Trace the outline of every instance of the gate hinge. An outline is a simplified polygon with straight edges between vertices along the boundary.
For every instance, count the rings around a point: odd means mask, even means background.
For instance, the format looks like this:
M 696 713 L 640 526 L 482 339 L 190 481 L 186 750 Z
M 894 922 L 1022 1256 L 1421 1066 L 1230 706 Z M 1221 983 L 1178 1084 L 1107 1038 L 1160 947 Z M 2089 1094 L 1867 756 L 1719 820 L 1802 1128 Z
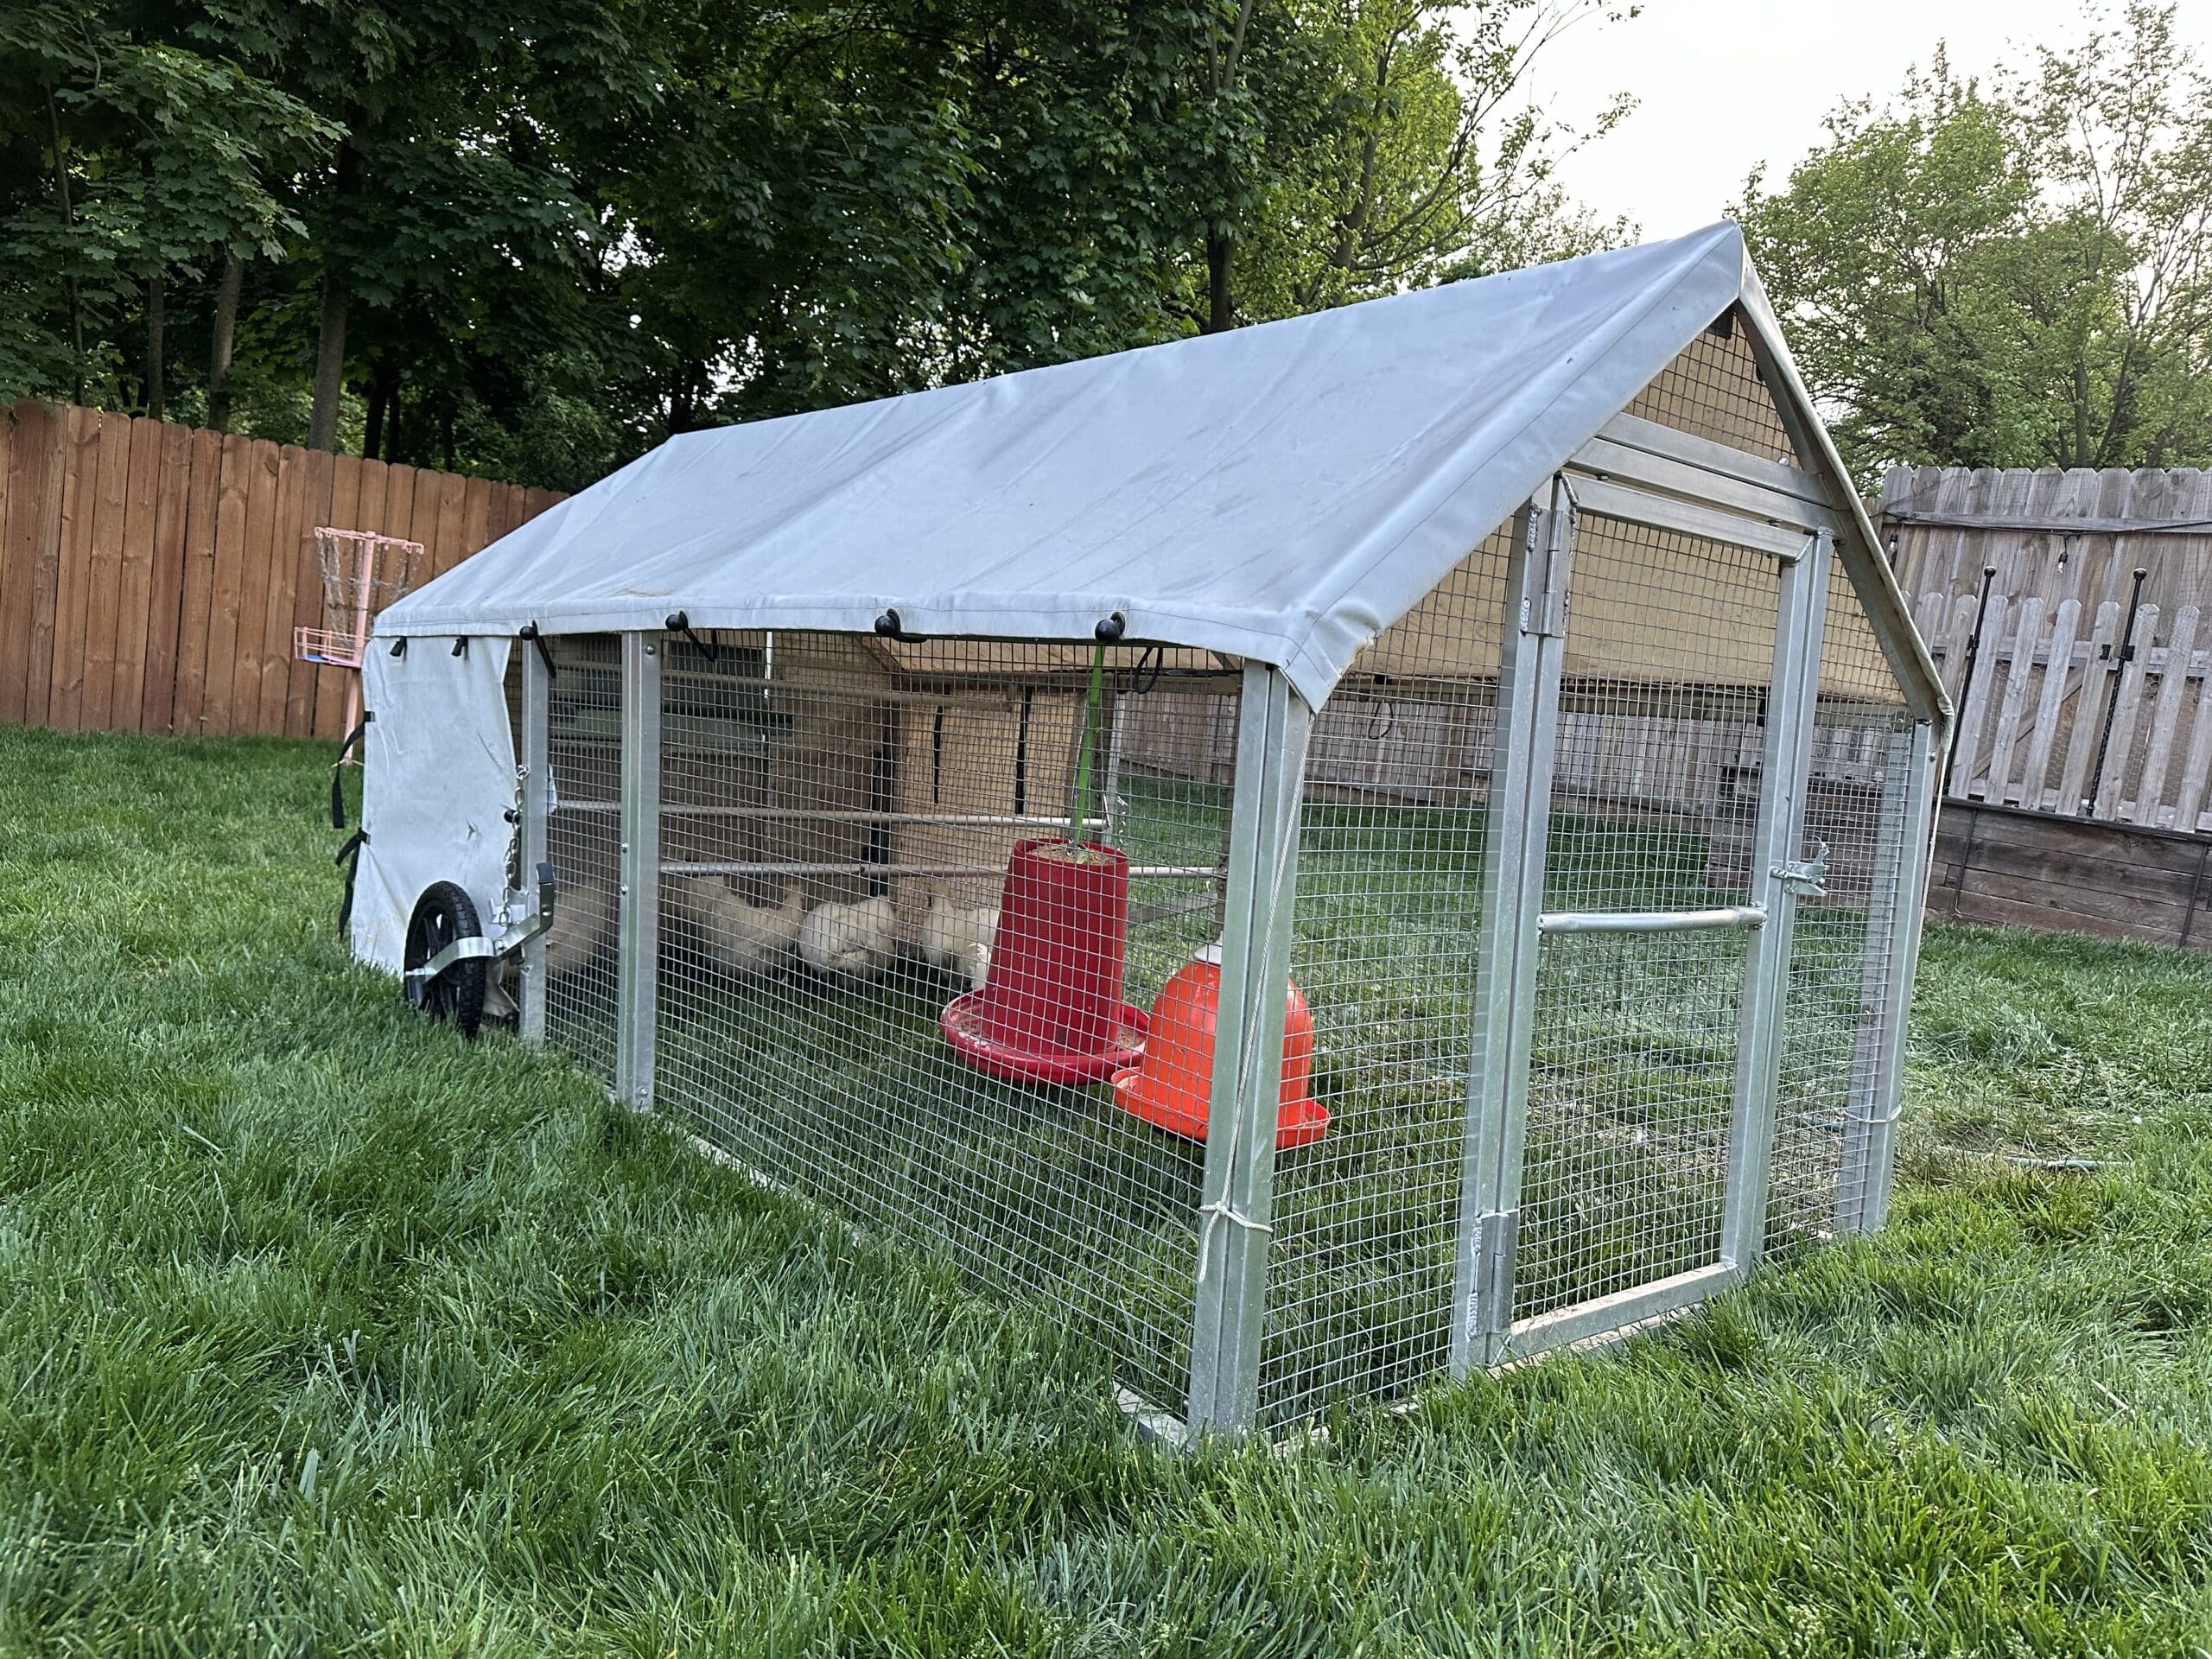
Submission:
M 1473 1316 L 1477 1333 L 1503 1333 L 1510 1328 L 1515 1287 L 1519 1209 L 1486 1212 L 1477 1218 L 1477 1259 L 1478 1266 Z
M 1826 880 L 1829 867 L 1830 847 L 1824 840 L 1817 844 L 1817 849 L 1811 860 L 1784 862 L 1772 867 L 1771 874 L 1782 881 L 1787 892 L 1798 896 L 1826 896 Z
M 1557 493 L 1554 507 L 1532 507 L 1527 517 L 1527 543 L 1523 551 L 1529 573 L 1520 606 L 1519 629 L 1522 634 L 1553 637 L 1563 636 L 1567 626 L 1569 572 L 1575 510 L 1571 495 L 1562 487 Z

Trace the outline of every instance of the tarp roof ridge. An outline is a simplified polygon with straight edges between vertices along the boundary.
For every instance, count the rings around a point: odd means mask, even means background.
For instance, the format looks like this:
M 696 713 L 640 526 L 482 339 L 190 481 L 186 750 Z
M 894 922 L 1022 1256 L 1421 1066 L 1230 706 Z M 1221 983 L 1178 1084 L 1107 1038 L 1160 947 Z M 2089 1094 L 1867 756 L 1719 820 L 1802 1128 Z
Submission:
M 1621 397 L 1580 438 L 1573 441 L 1541 467 L 1532 467 L 1526 486 L 1520 493 L 1525 498 L 1560 467 L 1598 427 L 1631 404 L 1652 376 L 1649 375 Z M 1674 281 L 1652 290 L 1641 308 L 1625 308 L 1615 315 L 1620 334 L 1628 334 L 1639 322 L 1676 296 L 1696 272 L 1691 268 L 1678 272 Z M 1533 412 L 1512 435 L 1488 435 L 1490 454 L 1494 455 L 1512 438 L 1525 435 L 1544 414 L 1549 414 L 1598 365 L 1586 362 L 1575 375 L 1567 378 L 1541 410 Z M 1667 350 L 1662 368 L 1696 337 L 1696 333 L 1720 314 L 1717 309 L 1702 316 Z M 1360 575 L 1392 556 L 1407 538 L 1402 533 L 1386 545 L 1376 550 L 1368 564 L 1361 568 Z M 1700 238 L 1712 239 L 1717 244 L 1741 234 L 1732 224 L 1722 224 L 1696 234 Z M 1485 458 L 1465 457 L 1455 474 L 1463 481 L 1481 467 Z M 1448 566 L 1431 579 L 1430 587 L 1445 579 L 1454 566 Z M 1385 627 L 1401 619 L 1395 616 L 1382 620 Z M 1338 590 L 1339 599 L 1351 587 L 1349 582 Z M 1310 610 L 1309 613 L 1317 622 L 1321 613 Z M 1609 349 L 1617 349 L 1622 342 L 1617 338 Z M 1301 649 L 1306 642 L 1302 636 L 1295 642 Z
M 1317 705 L 1367 641 L 1405 613 L 1725 308 L 1757 292 L 1737 226 L 1723 223 L 1679 239 L 1408 293 L 1285 321 L 862 404 L 681 435 L 539 516 L 383 613 L 386 633 L 510 632 L 533 620 L 558 632 L 655 627 L 676 607 L 699 626 L 866 630 L 888 605 L 916 632 L 1059 639 L 1086 638 L 1106 609 L 1127 612 L 1131 635 L 1275 661 Z

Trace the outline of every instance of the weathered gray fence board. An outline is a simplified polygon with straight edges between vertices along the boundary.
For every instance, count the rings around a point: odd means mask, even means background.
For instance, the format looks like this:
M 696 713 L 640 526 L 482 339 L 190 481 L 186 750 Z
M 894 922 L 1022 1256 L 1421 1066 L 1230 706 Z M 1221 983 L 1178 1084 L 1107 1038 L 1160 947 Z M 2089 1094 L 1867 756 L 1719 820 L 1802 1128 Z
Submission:
M 2202 620 L 2212 598 L 2212 473 L 2198 469 L 2070 471 L 1896 467 L 1885 477 L 1879 510 L 1895 569 L 1958 709 L 1958 747 L 1948 797 L 2078 816 L 2093 795 L 2095 818 L 2202 833 L 2212 799 L 2212 655 Z M 1984 569 L 1994 569 L 1972 684 L 1965 683 L 1966 647 L 1978 618 Z M 2136 569 L 2145 571 L 2130 658 L 2120 653 Z

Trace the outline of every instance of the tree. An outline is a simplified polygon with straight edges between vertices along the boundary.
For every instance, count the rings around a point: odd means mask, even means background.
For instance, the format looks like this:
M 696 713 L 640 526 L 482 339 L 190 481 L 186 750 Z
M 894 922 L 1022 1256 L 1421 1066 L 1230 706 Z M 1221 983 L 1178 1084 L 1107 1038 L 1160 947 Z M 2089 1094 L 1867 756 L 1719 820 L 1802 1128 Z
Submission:
M 1585 135 L 1559 130 L 1523 99 L 1530 73 L 1544 53 L 1575 25 L 1634 15 L 1587 0 L 1308 0 L 1291 13 L 1313 49 L 1292 109 L 1311 111 L 1284 156 L 1244 267 L 1248 308 L 1257 316 L 1288 315 L 1423 284 L 1584 253 L 1622 239 L 1628 226 L 1599 224 L 1573 207 L 1555 177 L 1564 156 L 1611 130 L 1632 105 L 1618 98 Z
M 1552 181 L 1567 136 L 1509 108 L 1534 54 L 1603 0 L 799 0 L 770 9 L 709 0 L 99 0 L 87 23 L 60 0 L 0 17 L 0 238 L 22 257 L 0 268 L 0 392 L 70 391 L 130 408 L 166 403 L 262 435 L 575 488 L 673 431 L 899 392 L 1287 315 L 1604 241 Z M 130 56 L 200 76 L 195 109 L 132 92 L 132 119 L 113 112 Z M 184 330 L 209 341 L 205 359 L 135 344 Z M 165 179 L 203 181 L 196 219 Z
M 1829 140 L 1792 171 L 1786 190 L 1769 195 L 1755 174 L 1738 210 L 1796 355 L 1853 471 L 1869 482 L 1885 463 L 2094 467 L 2173 466 L 2212 460 L 2212 85 L 2173 36 L 2173 12 L 2136 0 L 2118 30 L 2096 27 L 2072 50 L 2043 48 L 2031 71 L 2004 74 L 1988 88 L 1955 78 L 1942 54 L 1891 103 L 1847 102 L 1828 118 Z
M 130 359 L 123 323 L 135 304 L 144 329 L 137 397 L 119 399 L 161 413 L 165 362 L 163 292 L 171 272 L 233 256 L 276 257 L 304 229 L 278 182 L 286 158 L 335 130 L 299 99 L 230 58 L 211 53 L 151 10 L 120 3 L 93 5 L 21 4 L 0 16 L 0 259 L 14 290 L 10 327 L 0 339 L 0 387 L 58 388 L 65 380 L 75 397 L 114 378 Z M 48 293 L 58 295 L 67 321 L 66 339 L 40 342 L 26 319 Z

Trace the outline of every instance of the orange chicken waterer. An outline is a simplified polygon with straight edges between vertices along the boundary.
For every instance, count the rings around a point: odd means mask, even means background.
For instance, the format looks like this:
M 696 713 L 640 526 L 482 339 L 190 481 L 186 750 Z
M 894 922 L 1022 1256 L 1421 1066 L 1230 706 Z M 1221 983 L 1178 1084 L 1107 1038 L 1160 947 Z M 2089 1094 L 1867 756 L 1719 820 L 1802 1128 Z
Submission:
M 1219 947 L 1213 944 L 1170 977 L 1154 1005 L 1142 1061 L 1116 1072 L 1112 1084 L 1118 1105 L 1146 1122 L 1195 1141 L 1205 1140 L 1220 988 Z M 1320 1138 L 1328 1125 L 1328 1112 L 1310 1093 L 1314 1031 L 1309 1006 L 1294 983 L 1291 983 L 1286 1002 L 1276 1145 L 1279 1150 L 1307 1144 Z

